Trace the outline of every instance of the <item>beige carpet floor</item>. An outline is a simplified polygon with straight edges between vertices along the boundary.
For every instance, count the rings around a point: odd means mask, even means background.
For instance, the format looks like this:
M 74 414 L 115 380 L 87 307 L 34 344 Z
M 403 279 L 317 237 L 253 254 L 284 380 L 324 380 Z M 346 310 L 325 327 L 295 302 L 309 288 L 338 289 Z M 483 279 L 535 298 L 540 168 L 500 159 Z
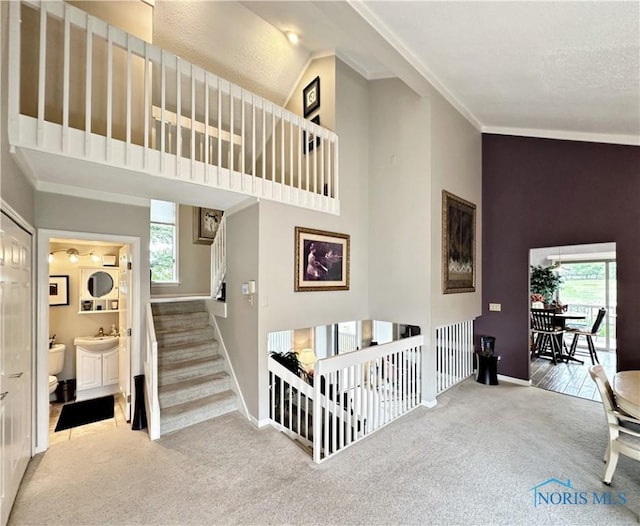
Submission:
M 599 525 L 637 524 L 640 510 L 640 463 L 622 456 L 611 489 L 601 483 L 606 435 L 603 409 L 599 403 L 537 389 L 511 385 L 483 386 L 470 379 L 441 395 L 436 409 L 419 408 L 321 465 L 315 465 L 304 451 L 272 428 L 257 430 L 236 413 L 183 430 L 149 443 L 146 433 L 119 426 L 72 441 L 59 443 L 32 460 L 17 496 L 9 525 L 216 524 L 395 524 L 526 525 L 554 524 Z M 592 504 L 534 505 L 532 488 L 552 477 L 571 481 L 572 491 L 582 491 L 589 497 L 604 492 L 623 493 L 626 504 Z

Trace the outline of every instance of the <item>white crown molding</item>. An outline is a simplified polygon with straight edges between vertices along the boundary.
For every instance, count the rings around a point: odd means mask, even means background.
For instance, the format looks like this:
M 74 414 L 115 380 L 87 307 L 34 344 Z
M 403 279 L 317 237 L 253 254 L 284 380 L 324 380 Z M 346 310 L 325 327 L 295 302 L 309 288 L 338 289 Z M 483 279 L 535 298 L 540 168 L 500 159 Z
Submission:
M 142 198 L 129 195 L 100 191 L 98 191 L 82 187 L 78 187 L 42 181 L 37 181 L 36 190 L 38 191 L 96 200 L 136 206 L 150 207 L 150 200 L 146 198 Z
M 592 133 L 557 130 L 551 130 L 520 128 L 503 127 L 497 126 L 482 126 L 482 133 L 491 134 L 520 136 L 536 138 L 541 138 L 576 141 L 626 145 L 640 146 L 640 136 L 612 134 Z
M 407 48 L 399 37 L 376 16 L 364 2 L 357 0 L 346 0 L 349 5 L 376 31 L 429 83 L 460 113 L 479 131 L 482 131 L 482 124 L 469 109 L 452 94 L 440 79 Z

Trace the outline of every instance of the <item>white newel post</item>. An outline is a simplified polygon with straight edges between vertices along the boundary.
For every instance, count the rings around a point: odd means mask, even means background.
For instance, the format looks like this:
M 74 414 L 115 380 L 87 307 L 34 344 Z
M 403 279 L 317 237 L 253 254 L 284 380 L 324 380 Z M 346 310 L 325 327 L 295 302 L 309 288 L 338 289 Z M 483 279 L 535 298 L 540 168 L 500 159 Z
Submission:
M 437 374 L 436 351 L 436 335 L 435 330 L 428 330 L 428 336 L 425 340 L 423 349 L 422 372 L 422 395 L 421 404 L 427 407 L 434 407 L 437 403 L 436 397 L 437 391 Z

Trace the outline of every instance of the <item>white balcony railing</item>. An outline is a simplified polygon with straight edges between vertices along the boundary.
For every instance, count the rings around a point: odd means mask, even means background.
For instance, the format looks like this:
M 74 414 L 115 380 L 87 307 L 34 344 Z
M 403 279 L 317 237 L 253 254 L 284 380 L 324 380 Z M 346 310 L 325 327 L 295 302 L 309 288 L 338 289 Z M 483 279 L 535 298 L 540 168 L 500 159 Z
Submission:
M 436 394 L 439 394 L 473 374 L 473 359 L 474 353 L 473 336 L 473 319 L 437 328 L 436 333 Z
M 313 375 L 313 387 L 270 357 L 268 361 L 270 394 L 270 417 L 272 424 L 310 449 L 317 464 L 369 435 L 421 404 L 423 335 L 392 342 L 322 359 L 315 363 Z
M 42 152 L 103 164 L 140 174 L 158 176 L 332 213 L 339 214 L 338 141 L 336 134 L 313 123 L 168 52 L 141 40 L 66 3 L 25 1 L 10 4 L 9 67 L 9 140 L 12 148 L 21 148 L 25 155 Z

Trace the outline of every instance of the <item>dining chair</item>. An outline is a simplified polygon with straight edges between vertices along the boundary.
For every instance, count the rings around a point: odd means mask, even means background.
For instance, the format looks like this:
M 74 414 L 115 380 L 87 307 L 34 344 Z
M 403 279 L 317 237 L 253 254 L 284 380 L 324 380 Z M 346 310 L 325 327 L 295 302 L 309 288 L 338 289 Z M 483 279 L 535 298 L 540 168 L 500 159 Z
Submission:
M 580 361 L 574 358 L 575 353 L 576 355 L 578 341 L 580 336 L 585 336 L 586 338 L 590 357 L 593 365 L 599 364 L 599 361 L 594 343 L 592 338 L 597 335 L 600 329 L 606 314 L 606 308 L 600 308 L 593 325 L 590 330 L 586 330 L 579 328 L 571 328 L 569 327 L 566 329 L 569 334 L 573 334 L 573 339 L 569 351 L 568 357 L 576 361 Z
M 636 460 L 640 461 L 640 421 L 625 414 L 620 411 L 615 401 L 615 397 L 604 370 L 603 366 L 598 364 L 589 367 L 589 374 L 594 381 L 600 394 L 605 412 L 609 435 L 608 443 L 604 458 L 606 465 L 603 481 L 606 485 L 610 485 L 617 466 L 619 455 L 622 454 Z
M 562 345 L 563 337 L 565 332 L 563 327 L 556 326 L 552 312 L 544 309 L 531 309 L 531 330 L 535 337 L 534 349 L 532 352 L 532 358 L 534 355 L 541 356 L 550 356 L 553 363 L 557 365 L 557 361 L 562 359 Z

